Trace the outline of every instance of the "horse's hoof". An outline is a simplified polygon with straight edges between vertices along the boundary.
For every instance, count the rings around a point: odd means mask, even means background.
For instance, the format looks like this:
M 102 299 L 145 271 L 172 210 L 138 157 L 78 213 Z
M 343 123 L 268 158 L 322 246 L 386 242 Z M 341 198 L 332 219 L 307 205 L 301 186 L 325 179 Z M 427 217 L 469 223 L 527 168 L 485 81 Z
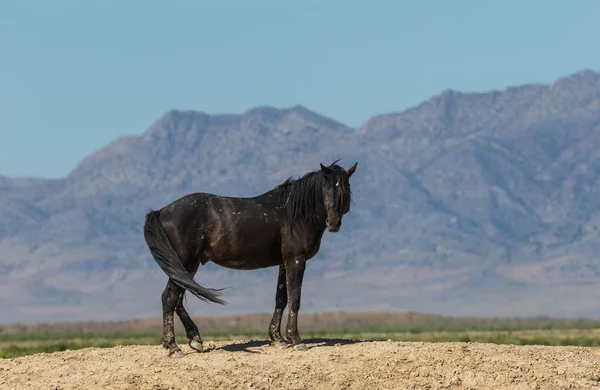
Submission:
M 197 340 L 192 340 L 187 344 L 194 350 L 198 352 L 203 352 L 203 343 Z
M 184 353 L 180 350 L 182 349 L 175 349 L 177 350 L 172 350 L 169 352 L 169 356 L 172 358 L 182 358 L 184 357 Z
M 303 343 L 299 344 L 295 344 L 293 348 L 297 351 L 307 351 L 308 349 L 308 347 Z
M 284 341 L 272 341 L 271 346 L 278 348 L 284 349 L 289 347 L 289 345 Z

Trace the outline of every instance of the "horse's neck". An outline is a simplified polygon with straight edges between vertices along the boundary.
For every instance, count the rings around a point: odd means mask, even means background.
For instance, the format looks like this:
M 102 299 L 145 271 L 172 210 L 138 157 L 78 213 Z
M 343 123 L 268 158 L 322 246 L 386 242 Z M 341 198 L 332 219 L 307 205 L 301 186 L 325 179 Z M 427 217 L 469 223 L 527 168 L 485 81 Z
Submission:
M 284 211 L 287 206 L 285 196 L 285 190 L 282 188 L 275 188 L 259 196 L 264 199 L 269 199 L 275 202 L 276 208 Z M 322 210 L 310 210 L 317 216 L 315 229 L 324 231 L 326 228 L 326 224 L 325 222 L 327 217 L 325 208 L 321 206 Z M 313 225 L 312 222 L 308 224 Z
M 319 236 L 322 235 L 326 228 L 326 223 L 327 215 L 326 211 L 324 207 L 322 207 L 321 210 L 313 210 L 310 212 L 315 213 L 316 217 L 314 221 L 304 222 L 307 226 L 305 227 L 309 230 L 314 230 Z

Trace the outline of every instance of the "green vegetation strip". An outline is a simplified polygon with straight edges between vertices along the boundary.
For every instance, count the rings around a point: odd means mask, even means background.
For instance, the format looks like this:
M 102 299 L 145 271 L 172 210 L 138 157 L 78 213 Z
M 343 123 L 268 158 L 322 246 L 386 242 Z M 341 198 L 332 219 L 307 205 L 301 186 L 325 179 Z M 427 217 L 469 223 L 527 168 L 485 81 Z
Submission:
M 345 332 L 341 331 L 305 331 L 302 336 L 306 339 L 324 338 L 333 339 L 377 340 L 439 342 L 481 342 L 501 344 L 528 345 L 545 345 L 600 346 L 600 329 L 574 328 L 570 329 L 535 329 L 513 330 L 448 330 L 426 331 L 415 329 L 400 331 L 391 331 L 369 330 Z M 0 358 L 12 358 L 45 352 L 47 353 L 91 347 L 105 348 L 120 345 L 160 345 L 160 331 L 150 332 L 78 333 L 40 333 L 6 334 L 0 335 Z M 204 332 L 202 336 L 206 340 L 216 341 L 240 339 L 267 339 L 264 330 L 248 329 L 235 331 Z M 177 337 L 181 344 L 186 340 L 184 333 L 178 333 Z

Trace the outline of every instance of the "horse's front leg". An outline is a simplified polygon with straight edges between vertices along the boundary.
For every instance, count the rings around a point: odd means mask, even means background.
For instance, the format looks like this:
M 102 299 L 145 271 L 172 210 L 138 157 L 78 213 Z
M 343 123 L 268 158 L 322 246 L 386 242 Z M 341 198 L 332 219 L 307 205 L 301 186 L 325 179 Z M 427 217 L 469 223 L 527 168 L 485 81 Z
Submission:
M 305 256 L 291 258 L 285 263 L 287 293 L 288 301 L 288 307 L 289 311 L 288 316 L 288 321 L 286 329 L 286 335 L 289 343 L 293 345 L 295 350 L 307 350 L 307 347 L 299 335 L 297 323 L 299 308 L 300 310 L 301 291 L 306 262 Z
M 276 301 L 275 308 L 272 319 L 269 326 L 269 336 L 272 341 L 272 346 L 287 348 L 287 344 L 281 335 L 281 321 L 283 312 L 287 304 L 286 269 L 282 264 L 279 268 L 275 301 Z

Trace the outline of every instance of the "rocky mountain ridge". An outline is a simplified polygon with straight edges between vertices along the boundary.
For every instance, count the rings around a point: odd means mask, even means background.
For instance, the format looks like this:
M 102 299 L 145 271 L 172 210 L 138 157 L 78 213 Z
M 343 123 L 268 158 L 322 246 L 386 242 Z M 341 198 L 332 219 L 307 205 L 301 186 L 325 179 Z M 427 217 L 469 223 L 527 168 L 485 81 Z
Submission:
M 600 73 L 584 70 L 560 79 L 551 85 L 527 85 L 484 93 L 464 93 L 448 90 L 406 111 L 373 117 L 356 130 L 299 106 L 286 109 L 259 107 L 240 115 L 213 115 L 192 111 L 169 110 L 139 136 L 122 137 L 83 160 L 65 179 L 0 178 L 0 322 L 93 319 L 117 319 L 156 315 L 160 309 L 159 297 L 166 279 L 145 248 L 141 232 L 144 213 L 191 192 L 209 192 L 246 197 L 266 191 L 290 176 L 298 176 L 341 157 L 343 165 L 360 164 L 352 182 L 354 202 L 340 233 L 325 235 L 320 253 L 309 264 L 303 298 L 303 310 L 405 310 L 468 315 L 518 315 L 599 316 L 600 268 L 595 254 L 599 253 L 600 195 Z M 272 310 L 277 270 L 232 271 L 210 265 L 201 268 L 196 280 L 210 287 L 230 286 L 224 297 L 231 303 L 226 307 L 189 302 L 200 315 Z

